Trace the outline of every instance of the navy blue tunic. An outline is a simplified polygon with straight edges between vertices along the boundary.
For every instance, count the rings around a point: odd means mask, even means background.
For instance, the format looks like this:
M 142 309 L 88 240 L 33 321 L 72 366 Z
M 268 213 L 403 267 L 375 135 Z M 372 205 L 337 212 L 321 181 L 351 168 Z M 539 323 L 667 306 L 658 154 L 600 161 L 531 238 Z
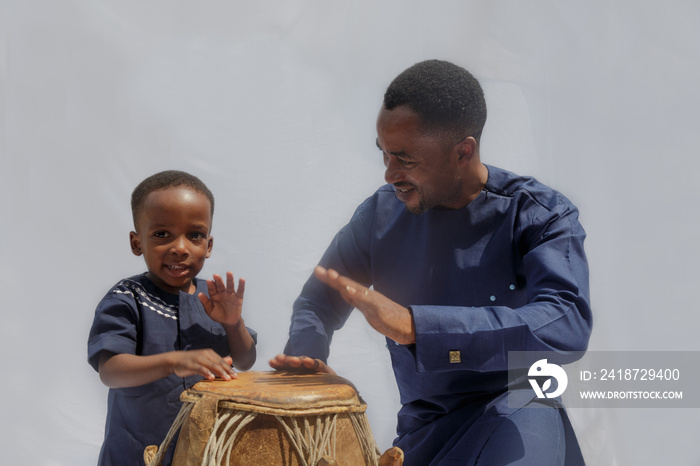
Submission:
M 182 292 L 177 295 L 161 291 L 143 274 L 122 280 L 111 289 L 97 306 L 88 341 L 88 361 L 97 371 L 101 351 L 122 354 L 150 355 L 173 351 L 211 348 L 222 356 L 228 356 L 230 352 L 225 331 L 221 325 L 209 318 L 197 296 L 199 292 L 207 293 L 206 281 L 194 279 L 198 291 L 192 295 Z M 105 437 L 99 460 L 99 465 L 116 465 L 143 464 L 143 449 L 149 445 L 160 445 L 181 408 L 180 393 L 202 379 L 201 376 L 180 377 L 172 375 L 154 382 L 136 387 L 109 389 Z M 169 464 L 174 445 L 174 441 L 164 463 Z M 256 333 L 249 329 L 254 339 Z
M 588 268 L 583 246 L 585 235 L 575 206 L 561 194 L 529 177 L 522 177 L 488 165 L 489 180 L 477 198 L 460 210 L 432 209 L 421 215 L 412 215 L 396 197 L 392 185 L 385 185 L 359 206 L 349 223 L 337 234 L 319 263 L 368 286 L 413 311 L 416 339 L 413 345 L 401 345 L 386 339 L 403 407 L 398 414 L 397 443 L 406 453 L 406 466 L 459 458 L 459 465 L 473 462 L 492 431 L 517 408 L 506 403 L 508 384 L 508 351 L 586 351 L 592 323 L 589 301 Z M 352 310 L 337 293 L 311 276 L 295 303 L 286 353 L 327 359 L 333 332 L 341 327 Z M 524 390 L 521 404 L 529 403 L 535 395 L 529 386 Z M 449 356 L 459 350 L 460 362 Z

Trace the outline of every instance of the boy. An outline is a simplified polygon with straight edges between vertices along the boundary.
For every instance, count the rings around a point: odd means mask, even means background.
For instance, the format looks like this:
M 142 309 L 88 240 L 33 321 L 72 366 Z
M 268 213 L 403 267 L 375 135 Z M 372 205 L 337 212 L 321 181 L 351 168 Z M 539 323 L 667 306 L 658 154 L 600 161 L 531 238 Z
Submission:
M 88 342 L 88 361 L 99 372 L 102 382 L 110 388 L 104 441 L 99 460 L 100 465 L 142 464 L 144 448 L 149 445 L 160 445 L 180 409 L 179 393 L 203 378 L 210 379 L 217 377 L 227 380 L 237 377 L 231 366 L 235 365 L 240 370 L 248 370 L 256 360 L 255 332 L 246 328 L 241 315 L 245 281 L 240 279 L 236 291 L 232 273 L 227 273 L 226 284 L 218 274 L 206 282 L 195 278 L 211 253 L 214 239 L 210 236 L 215 199 L 209 190 L 198 178 L 180 171 L 163 171 L 143 180 L 132 193 L 131 204 L 135 230 L 129 233 L 132 253 L 144 257 L 148 272 L 119 281 L 98 304 Z M 170 464 L 173 451 L 173 447 L 166 455 L 164 464 Z

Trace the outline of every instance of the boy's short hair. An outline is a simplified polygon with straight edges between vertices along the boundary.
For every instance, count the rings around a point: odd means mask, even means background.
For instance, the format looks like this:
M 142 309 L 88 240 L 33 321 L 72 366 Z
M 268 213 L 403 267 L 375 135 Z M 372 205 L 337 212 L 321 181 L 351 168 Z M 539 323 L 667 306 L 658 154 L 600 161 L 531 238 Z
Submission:
M 147 196 L 153 192 L 170 188 L 179 187 L 183 186 L 205 195 L 208 199 L 210 203 L 210 214 L 213 219 L 214 207 L 214 197 L 212 193 L 202 181 L 195 176 L 185 172 L 176 170 L 167 170 L 152 175 L 143 180 L 133 191 L 131 197 L 131 205 L 134 227 L 138 229 L 138 219 L 143 209 Z
M 483 91 L 477 79 L 465 69 L 450 62 L 438 60 L 427 60 L 411 66 L 396 77 L 389 86 L 384 96 L 384 106 L 388 111 L 405 104 L 420 116 L 423 129 L 429 132 L 448 132 L 460 137 L 472 136 L 479 141 L 486 118 L 486 104 Z

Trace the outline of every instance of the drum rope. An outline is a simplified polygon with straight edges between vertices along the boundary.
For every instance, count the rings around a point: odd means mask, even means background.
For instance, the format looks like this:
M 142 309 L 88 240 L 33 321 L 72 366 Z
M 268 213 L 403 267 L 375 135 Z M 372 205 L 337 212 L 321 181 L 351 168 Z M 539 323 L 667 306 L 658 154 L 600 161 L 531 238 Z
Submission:
M 202 464 L 207 464 L 211 457 L 215 456 L 222 447 L 226 439 L 226 433 L 231 427 L 243 417 L 243 413 L 234 413 L 225 409 L 222 414 L 216 418 L 203 453 Z M 226 423 L 222 430 L 221 426 L 225 423 Z
M 257 417 L 258 413 L 248 413 L 245 417 L 240 423 L 229 439 L 224 447 L 224 451 L 227 452 L 226 456 L 226 460 L 224 464 L 228 465 L 230 462 L 231 453 L 233 449 L 234 442 L 241 430 L 245 426 Z
M 297 424 L 294 419 L 290 419 L 290 423 L 295 427 L 293 431 L 284 421 L 281 417 L 276 415 L 275 417 L 284 429 L 288 439 L 290 443 L 294 448 L 297 454 L 302 466 L 309 466 L 305 459 L 302 446 L 300 445 L 304 440 L 301 434 Z
M 315 466 L 322 457 L 327 454 L 335 456 L 336 446 L 336 435 L 335 437 L 337 413 L 331 415 L 316 416 L 316 422 L 315 429 L 312 430 L 308 418 L 304 418 L 303 423 L 303 431 L 296 419 L 290 418 L 289 422 L 291 426 L 287 424 L 282 416 L 275 416 L 279 423 L 283 428 L 290 444 L 296 452 L 301 466 Z
M 228 410 L 223 410 L 225 411 L 216 421 L 204 450 L 201 466 L 217 466 L 221 464 L 229 464 L 234 442 L 242 429 L 244 427 L 257 417 L 257 413 L 245 413 L 238 412 L 234 413 Z M 230 436 L 226 433 L 235 427 Z M 226 462 L 222 463 L 224 456 L 226 457 Z
M 362 402 L 360 406 L 324 406 L 321 413 L 317 408 L 306 408 L 290 410 L 274 406 L 258 406 L 226 400 L 214 394 L 215 400 L 213 405 L 205 403 L 204 419 L 213 414 L 214 418 L 208 417 L 214 425 L 211 429 L 207 428 L 202 441 L 207 438 L 203 451 L 200 443 L 197 462 L 203 466 L 218 466 L 230 463 L 237 438 L 245 435 L 245 427 L 260 414 L 264 417 L 270 414 L 275 418 L 288 442 L 289 454 L 293 451 L 297 455 L 299 466 L 315 466 L 324 459 L 335 458 L 339 436 L 337 425 L 345 422 L 345 416 L 349 418 L 359 445 L 359 451 L 355 450 L 357 454 L 361 454 L 366 466 L 377 466 L 380 454 L 374 439 L 365 410 L 366 405 Z M 149 466 L 159 465 L 177 433 L 192 414 L 195 405 L 200 406 L 200 397 L 188 391 L 187 396 L 183 393 L 181 399 L 184 403 L 161 446 L 156 450 L 155 446 L 149 446 L 150 452 L 144 452 L 144 457 Z M 212 407 L 215 411 L 208 415 Z
M 243 414 L 235 414 L 225 409 L 222 414 L 216 418 L 203 453 L 202 460 L 202 465 L 208 464 L 211 459 L 218 452 L 226 438 L 225 435 L 230 426 L 242 418 Z M 220 435 L 216 434 L 220 431 L 222 423 L 227 423 L 223 428 Z
M 377 465 L 380 452 L 375 442 L 368 419 L 364 413 L 349 413 L 349 417 L 351 420 L 356 433 L 361 445 L 361 449 L 365 458 L 365 463 L 369 465 Z
M 173 438 L 180 428 L 184 421 L 189 415 L 195 405 L 190 403 L 185 403 L 182 407 L 170 428 L 165 438 L 158 449 L 155 455 L 148 464 L 148 466 L 154 466 L 159 465 Z

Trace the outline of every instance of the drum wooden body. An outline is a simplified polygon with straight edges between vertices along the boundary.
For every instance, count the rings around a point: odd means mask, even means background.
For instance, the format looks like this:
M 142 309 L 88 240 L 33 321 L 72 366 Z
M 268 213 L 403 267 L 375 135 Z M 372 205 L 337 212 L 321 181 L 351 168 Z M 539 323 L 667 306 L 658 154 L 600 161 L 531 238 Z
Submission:
M 303 374 L 287 372 L 247 372 L 238 374 L 238 379 L 230 380 L 202 381 L 182 394 L 181 400 L 185 403 L 183 421 L 172 464 L 176 466 L 193 465 L 287 465 L 294 466 L 327 464 L 352 465 L 377 465 L 377 449 L 365 415 L 366 406 L 351 383 L 338 376 L 327 374 Z

